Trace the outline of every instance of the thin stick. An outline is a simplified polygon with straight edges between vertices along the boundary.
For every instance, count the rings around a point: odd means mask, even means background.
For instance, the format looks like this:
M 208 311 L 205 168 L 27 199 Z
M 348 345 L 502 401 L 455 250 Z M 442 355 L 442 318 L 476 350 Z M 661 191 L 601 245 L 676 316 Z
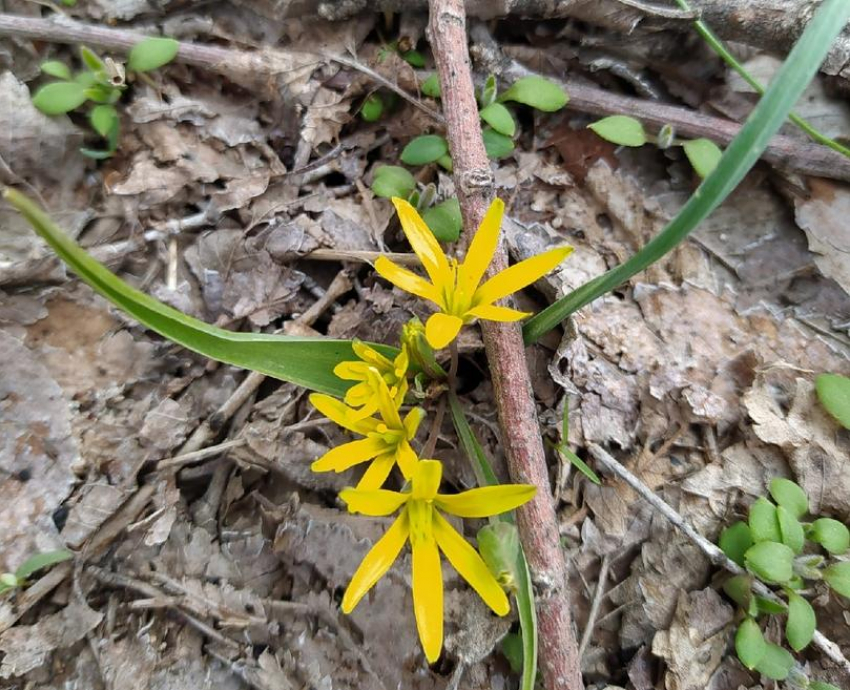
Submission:
M 595 627 L 605 590 L 610 564 L 610 556 L 606 553 L 602 559 L 596 588 L 588 617 L 587 623 L 583 632 L 578 651 L 579 657 L 583 658 L 584 654 L 592 636 L 593 631 Z
M 537 593 L 536 602 L 539 637 L 539 662 L 544 687 L 548 690 L 581 690 L 583 686 L 571 616 L 571 604 L 567 589 L 566 566 L 560 543 L 557 519 L 549 485 L 548 472 L 521 334 L 518 325 L 485 322 L 482 327 L 500 420 L 501 436 L 510 475 L 515 482 L 536 485 L 536 497 L 517 510 L 517 522 L 522 543 Z M 467 240 L 483 218 L 494 189 L 494 180 L 482 139 L 467 46 L 465 7 L 462 0 L 429 0 L 431 45 L 440 79 L 447 134 L 453 159 L 455 184 Z M 500 246 L 488 271 L 490 276 L 508 267 L 504 246 Z
M 623 480 L 638 494 L 697 545 L 715 566 L 722 567 L 734 574 L 746 574 L 745 570 L 725 555 L 721 549 L 700 534 L 676 511 L 668 504 L 660 498 L 637 477 L 597 444 L 592 443 L 588 445 L 588 450 L 595 459 Z M 816 631 L 812 641 L 828 658 L 843 668 L 845 672 L 850 673 L 850 662 L 843 654 L 838 645 Z M 775 593 L 758 580 L 753 579 L 753 588 L 755 592 L 774 601 L 780 601 Z

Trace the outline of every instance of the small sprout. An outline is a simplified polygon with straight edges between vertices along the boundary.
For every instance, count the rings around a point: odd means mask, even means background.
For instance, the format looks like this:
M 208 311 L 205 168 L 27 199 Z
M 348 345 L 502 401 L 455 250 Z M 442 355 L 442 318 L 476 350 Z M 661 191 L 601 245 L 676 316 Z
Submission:
M 401 154 L 401 161 L 409 165 L 423 165 L 434 162 L 448 153 L 448 144 L 442 136 L 430 134 L 432 135 L 421 135 L 413 139 L 406 145 Z
M 47 61 L 41 64 L 40 68 L 43 73 L 66 81 L 69 81 L 73 79 L 72 73 L 69 67 L 60 61 Z
M 437 74 L 431 74 L 421 85 L 420 90 L 424 95 L 435 99 L 441 97 L 441 89 L 439 79 Z
M 827 567 L 823 573 L 823 578 L 832 589 L 839 594 L 850 599 L 850 562 L 838 562 Z
M 794 658 L 788 651 L 777 645 L 767 642 L 764 654 L 755 669 L 764 676 L 773 680 L 784 680 L 788 675 L 794 665 Z
M 748 523 L 754 543 L 766 541 L 781 542 L 782 539 L 775 505 L 765 498 L 761 497 L 750 507 Z
M 85 46 L 80 46 L 80 55 L 83 62 L 91 72 L 96 74 L 103 71 L 105 67 L 104 63 L 100 57 L 92 50 Z
M 486 152 L 489 158 L 496 160 L 503 158 L 511 154 L 515 148 L 512 139 L 490 128 L 483 129 L 482 135 Z
M 818 376 L 815 382 L 817 396 L 820 402 L 829 414 L 833 417 L 846 429 L 850 429 L 850 378 L 841 375 L 825 373 Z
M 795 592 L 788 592 L 788 616 L 785 631 L 787 641 L 794 651 L 799 652 L 810 644 L 815 631 L 817 623 L 815 613 L 808 601 Z
M 443 168 L 450 173 L 454 172 L 453 171 L 453 163 L 450 155 L 447 153 L 436 160 L 437 164 Z
M 400 56 L 409 64 L 413 67 L 419 69 L 424 68 L 426 63 L 425 56 L 415 49 L 400 52 Z
M 758 624 L 753 618 L 748 617 L 739 625 L 735 638 L 735 648 L 739 659 L 746 668 L 753 670 L 760 663 L 766 652 L 767 647 L 767 643 Z
M 32 98 L 33 105 L 45 115 L 58 115 L 72 111 L 84 103 L 87 99 L 87 90 L 85 86 L 75 81 L 64 81 L 48 84 L 40 88 Z
M 816 580 L 822 579 L 823 575 L 820 569 L 825 559 L 821 556 L 816 554 L 799 555 L 794 561 L 793 568 L 795 575 L 805 579 Z M 796 587 L 793 580 L 786 585 L 799 589 L 801 587 Z M 802 581 L 799 586 L 802 586 Z
M 846 553 L 850 547 L 850 530 L 842 523 L 836 520 L 829 518 L 820 518 L 812 523 L 809 528 L 807 536 L 812 541 L 819 544 L 831 554 L 836 555 L 840 555 Z
M 360 115 L 363 120 L 367 122 L 373 122 L 380 119 L 384 111 L 384 101 L 378 93 L 371 93 L 364 101 L 360 110 Z
M 487 78 L 479 96 L 479 105 L 481 109 L 485 109 L 495 101 L 497 93 L 496 75 L 490 74 Z
M 694 169 L 701 178 L 705 178 L 712 172 L 719 162 L 722 155 L 721 149 L 709 139 L 701 138 L 693 140 L 687 141 L 682 144 L 686 155 Z
M 136 72 L 147 72 L 160 68 L 173 60 L 178 52 L 180 44 L 175 39 L 160 37 L 149 37 L 139 42 L 132 48 L 128 57 L 127 68 Z
M 754 543 L 752 535 L 749 527 L 746 523 L 739 521 L 722 531 L 719 541 L 719 545 L 721 549 L 729 558 L 742 567 L 744 566 L 744 556 L 746 552 Z
M 597 135 L 610 142 L 621 146 L 636 147 L 643 146 L 647 141 L 646 133 L 641 122 L 635 118 L 623 115 L 612 115 L 589 125 L 588 128 L 594 131 Z
M 676 132 L 674 126 L 668 123 L 662 126 L 657 135 L 656 140 L 656 144 L 659 149 L 664 150 L 671 147 L 675 143 L 676 137 Z
M 414 177 L 404 168 L 397 166 L 381 166 L 375 171 L 371 187 L 376 196 L 384 198 L 398 197 L 407 199 L 415 188 L 416 184 Z
M 805 536 L 803 526 L 784 506 L 780 505 L 776 510 L 777 519 L 780 529 L 782 543 L 791 548 L 794 553 L 798 554 L 802 552 L 805 541 Z
M 792 550 L 784 544 L 767 541 L 754 544 L 745 554 L 745 563 L 748 570 L 764 581 L 769 583 L 780 584 L 788 582 L 794 574 L 793 568 L 794 554 Z
M 118 124 L 118 114 L 114 106 L 107 104 L 102 104 L 93 108 L 90 114 L 90 122 L 94 130 L 104 138 L 109 138 L 112 133 Z
M 560 86 L 542 77 L 536 76 L 529 76 L 520 79 L 515 82 L 504 92 L 499 97 L 499 102 L 512 101 L 524 104 L 545 112 L 553 112 L 562 108 L 568 101 L 568 95 Z
M 723 587 L 724 592 L 736 603 L 744 610 L 749 609 L 752 599 L 752 578 L 747 575 L 737 575 L 730 578 L 724 582 Z
M 422 217 L 426 224 L 438 240 L 442 242 L 453 242 L 457 240 L 462 229 L 462 219 L 458 200 L 455 196 L 425 210 Z
M 770 484 L 769 491 L 774 500 L 778 505 L 783 507 L 797 519 L 803 517 L 808 511 L 808 499 L 805 492 L 799 485 L 792 481 L 784 478 L 774 478 Z
M 506 107 L 500 103 L 493 102 L 482 109 L 479 114 L 482 120 L 491 126 L 497 132 L 508 137 L 513 137 L 516 130 L 516 124 L 512 116 Z
M 770 615 L 780 615 L 787 612 L 787 607 L 782 602 L 765 597 L 759 596 L 755 596 L 754 600 L 759 612 Z

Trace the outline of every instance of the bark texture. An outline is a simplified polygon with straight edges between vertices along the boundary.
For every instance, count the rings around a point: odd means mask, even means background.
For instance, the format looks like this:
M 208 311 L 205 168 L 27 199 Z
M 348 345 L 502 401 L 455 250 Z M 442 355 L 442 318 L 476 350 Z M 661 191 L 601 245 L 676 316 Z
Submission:
M 566 583 L 566 565 L 560 544 L 557 520 L 521 333 L 518 324 L 483 322 L 482 327 L 500 420 L 501 438 L 512 480 L 537 486 L 536 497 L 517 511 L 518 527 L 536 591 L 539 638 L 539 664 L 546 690 L 579 690 L 583 687 Z M 440 76 L 443 106 L 454 167 L 455 182 L 467 239 L 478 227 L 493 196 L 493 175 L 483 144 L 468 52 L 463 0 L 430 0 L 430 40 Z M 487 275 L 491 275 L 507 268 L 507 254 L 501 244 Z

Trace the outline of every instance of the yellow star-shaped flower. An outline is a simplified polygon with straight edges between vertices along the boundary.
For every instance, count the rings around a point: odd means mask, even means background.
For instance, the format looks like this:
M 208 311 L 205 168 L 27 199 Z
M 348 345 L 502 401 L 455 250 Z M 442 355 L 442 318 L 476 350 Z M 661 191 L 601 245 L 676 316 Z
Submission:
M 410 363 L 407 348 L 403 346 L 400 353 L 392 360 L 361 341 L 355 340 L 352 344 L 352 348 L 361 361 L 343 361 L 334 368 L 334 374 L 340 379 L 359 382 L 349 388 L 344 399 L 347 405 L 360 408 L 360 415 L 364 417 L 369 416 L 378 410 L 378 399 L 379 391 L 375 390 L 370 372 L 376 372 L 388 386 L 389 393 L 399 408 L 408 390 L 406 375 Z
M 418 633 L 427 659 L 431 664 L 439 658 L 443 639 L 443 585 L 439 551 L 443 553 L 456 570 L 475 590 L 495 613 L 503 617 L 511 610 L 507 596 L 475 549 L 453 528 L 439 511 L 466 518 L 486 517 L 512 510 L 532 498 L 536 488 L 529 485 L 508 485 L 483 487 L 453 495 L 437 494 L 442 474 L 442 464 L 435 460 L 420 460 L 412 477 L 410 491 L 401 493 L 385 490 L 346 489 L 339 494 L 351 511 L 371 516 L 388 516 L 401 508 L 400 516 L 368 553 L 353 576 L 343 598 L 342 611 L 349 613 L 392 565 L 406 542 L 410 541 L 412 552 L 412 581 L 414 610 Z
M 402 421 L 396 402 L 392 397 L 386 383 L 373 369 L 369 374 L 370 384 L 374 393 L 374 403 L 381 419 L 370 416 L 365 418 L 361 412 L 330 396 L 322 394 L 311 394 L 310 401 L 317 410 L 340 426 L 365 437 L 333 448 L 311 465 L 311 469 L 316 472 L 334 471 L 340 473 L 362 462 L 373 461 L 359 482 L 358 489 L 378 489 L 386 480 L 393 466 L 397 464 L 406 479 L 410 479 L 418 462 L 416 454 L 410 445 L 425 414 L 421 408 L 413 408 Z
M 481 284 L 486 270 L 491 262 L 497 247 L 504 208 L 504 204 L 498 197 L 491 204 L 469 247 L 465 260 L 460 264 L 446 256 L 432 233 L 415 209 L 407 202 L 398 198 L 392 198 L 405 234 L 429 277 L 430 282 L 384 257 L 379 257 L 375 264 L 376 272 L 401 289 L 435 303 L 440 310 L 429 318 L 426 324 L 426 338 L 432 347 L 442 349 L 454 340 L 462 326 L 478 319 L 497 321 L 517 321 L 530 314 L 494 304 L 499 300 L 531 284 L 562 262 L 572 251 L 572 247 L 556 248 L 525 260 L 497 274 Z

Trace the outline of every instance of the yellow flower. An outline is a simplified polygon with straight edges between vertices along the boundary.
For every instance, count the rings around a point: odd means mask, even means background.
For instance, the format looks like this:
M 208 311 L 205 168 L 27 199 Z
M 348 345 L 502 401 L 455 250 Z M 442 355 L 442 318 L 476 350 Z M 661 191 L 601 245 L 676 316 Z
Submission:
M 434 236 L 417 212 L 408 202 L 398 198 L 392 198 L 405 234 L 429 277 L 430 282 L 384 257 L 378 257 L 374 267 L 381 276 L 401 289 L 435 303 L 440 310 L 429 318 L 426 325 L 426 338 L 433 348 L 441 349 L 452 342 L 463 325 L 478 319 L 497 321 L 517 321 L 530 314 L 494 304 L 499 300 L 531 284 L 563 261 L 572 251 L 571 247 L 556 248 L 523 261 L 503 271 L 481 284 L 482 279 L 497 247 L 504 205 L 497 197 L 490 206 L 470 245 L 464 262 L 460 264 L 445 255 Z
M 371 382 L 370 371 L 375 371 L 387 385 L 390 395 L 398 408 L 403 401 L 408 389 L 406 377 L 409 364 L 408 348 L 403 347 L 395 359 L 391 360 L 373 348 L 360 341 L 355 340 L 352 344 L 352 348 L 361 361 L 343 361 L 334 368 L 334 374 L 339 378 L 350 381 L 358 381 L 347 392 L 344 399 L 347 405 L 360 408 L 360 415 L 364 417 L 372 415 L 378 408 L 378 393 Z
M 343 472 L 358 464 L 372 460 L 371 464 L 359 482 L 358 488 L 372 490 L 381 487 L 396 463 L 406 479 L 411 477 L 418 461 L 416 454 L 410 444 L 424 416 L 422 408 L 413 408 L 402 421 L 397 406 L 391 395 L 386 383 L 373 369 L 367 373 L 374 395 L 374 402 L 381 419 L 370 416 L 364 418 L 361 412 L 332 397 L 322 394 L 311 394 L 310 401 L 321 413 L 342 427 L 366 437 L 334 448 L 312 464 L 311 469 L 316 472 L 334 471 Z
M 450 524 L 439 511 L 467 518 L 485 517 L 509 511 L 524 503 L 534 495 L 535 487 L 528 485 L 487 486 L 452 495 L 437 494 L 442 474 L 442 464 L 435 460 L 420 460 L 412 477 L 411 491 L 402 493 L 385 490 L 346 489 L 339 494 L 351 511 L 371 516 L 387 516 L 402 508 L 398 518 L 364 558 L 354 575 L 343 597 L 342 610 L 349 614 L 369 590 L 391 566 L 408 539 L 412 549 L 412 580 L 414 611 L 420 640 L 429 663 L 435 662 L 441 652 L 443 636 L 443 586 L 439 550 L 443 553 L 456 570 L 475 590 L 495 613 L 503 617 L 511 609 L 506 595 L 477 552 Z

